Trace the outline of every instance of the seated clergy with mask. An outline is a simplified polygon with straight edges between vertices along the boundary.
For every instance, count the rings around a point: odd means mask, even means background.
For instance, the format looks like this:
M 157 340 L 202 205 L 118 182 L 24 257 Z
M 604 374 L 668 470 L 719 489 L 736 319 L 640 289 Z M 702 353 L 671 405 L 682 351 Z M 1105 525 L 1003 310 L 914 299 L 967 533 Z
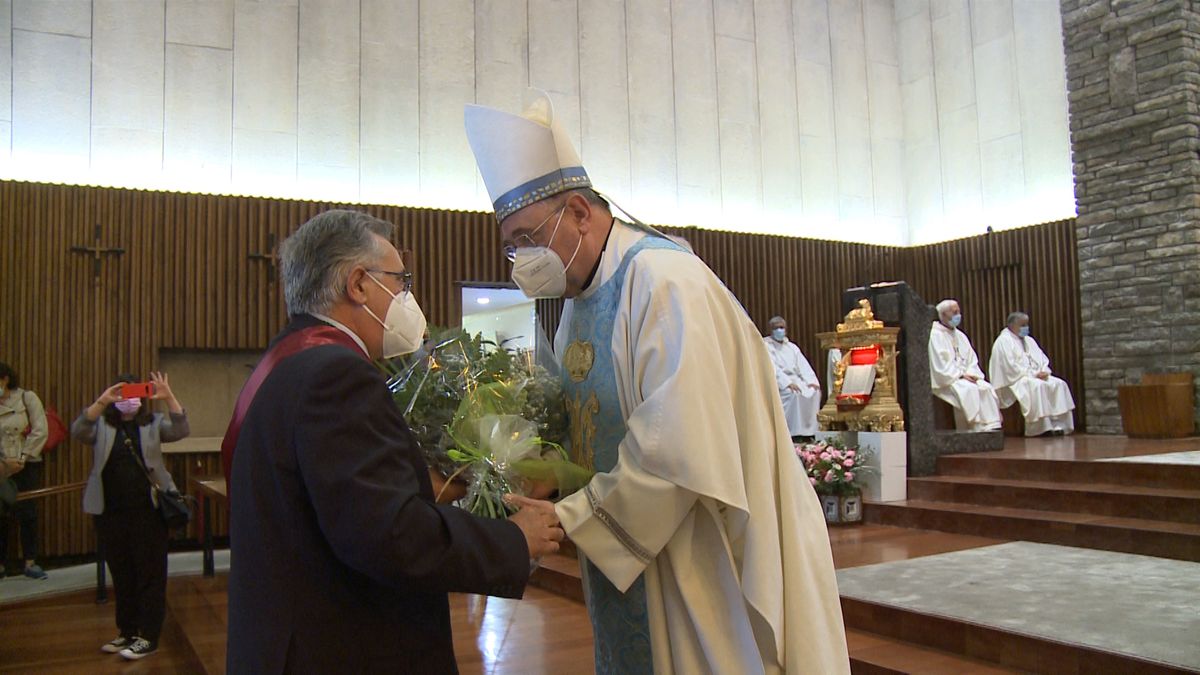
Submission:
M 959 328 L 962 316 L 958 302 L 948 298 L 937 305 L 938 321 L 933 323 L 929 343 L 929 365 L 933 394 L 953 406 L 957 430 L 988 431 L 1001 429 L 1002 422 L 997 394 L 980 369 L 978 357 L 968 338 Z
M 1065 381 L 1052 375 L 1048 358 L 1030 333 L 1028 315 L 1021 312 L 1014 312 L 1008 316 L 1007 326 L 996 339 L 990 356 L 989 373 L 1002 407 L 1006 408 L 1018 402 L 1025 420 L 1025 436 L 1069 434 L 1074 430 L 1073 413 L 1075 406 L 1069 387 Z
M 813 369 L 797 345 L 787 338 L 787 322 L 777 315 L 770 320 L 771 334 L 763 339 L 772 361 L 790 436 L 795 440 L 804 437 L 814 437 L 818 429 L 817 415 L 821 404 L 820 383 Z

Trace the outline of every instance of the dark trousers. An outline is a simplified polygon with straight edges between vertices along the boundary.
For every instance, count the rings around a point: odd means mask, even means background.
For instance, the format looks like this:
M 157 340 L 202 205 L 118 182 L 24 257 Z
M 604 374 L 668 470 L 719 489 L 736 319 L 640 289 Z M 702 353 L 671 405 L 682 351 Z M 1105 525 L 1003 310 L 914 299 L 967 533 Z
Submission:
M 22 552 L 25 560 L 34 560 L 38 554 L 37 500 L 24 500 L 16 503 L 12 508 L 12 514 L 19 526 Z M 20 472 L 11 477 L 20 493 L 41 488 L 42 462 L 27 462 Z M 0 565 L 6 565 L 8 561 L 8 529 L 10 518 L 0 516 Z
M 98 515 L 95 520 L 98 540 L 102 553 L 112 575 L 115 594 L 116 622 L 121 635 L 128 637 L 139 636 L 157 645 L 165 614 L 165 598 L 167 575 L 168 530 L 159 513 L 150 508 Z

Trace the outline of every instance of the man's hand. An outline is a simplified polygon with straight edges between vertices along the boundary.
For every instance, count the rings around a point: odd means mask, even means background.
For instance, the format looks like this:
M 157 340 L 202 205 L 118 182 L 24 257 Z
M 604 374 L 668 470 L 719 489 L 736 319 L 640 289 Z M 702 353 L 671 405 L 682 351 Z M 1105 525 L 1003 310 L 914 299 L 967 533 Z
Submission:
M 963 378 L 972 383 L 977 383 L 980 378 L 969 373 L 963 374 Z
M 799 394 L 802 390 L 800 386 L 793 383 L 788 385 L 788 389 Z
M 535 560 L 559 550 L 559 543 L 565 536 L 554 508 L 550 502 L 532 499 L 513 494 L 504 496 L 508 504 L 520 509 L 508 519 L 518 526 L 525 536 L 529 548 L 530 558 Z
M 1042 372 L 1037 373 L 1036 377 L 1041 380 L 1048 380 L 1050 374 L 1044 371 Z

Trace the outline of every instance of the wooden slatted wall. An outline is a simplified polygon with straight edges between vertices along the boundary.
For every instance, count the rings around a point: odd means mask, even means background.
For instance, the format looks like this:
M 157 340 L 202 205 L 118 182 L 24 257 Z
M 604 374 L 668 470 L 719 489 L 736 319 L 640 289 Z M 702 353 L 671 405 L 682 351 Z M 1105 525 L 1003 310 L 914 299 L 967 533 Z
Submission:
M 16 366 L 26 383 L 62 412 L 67 422 L 121 371 L 145 373 L 157 366 L 160 349 L 263 349 L 285 319 L 278 285 L 268 272 L 268 261 L 249 258 L 254 253 L 268 253 L 271 234 L 278 243 L 301 223 L 334 204 L 237 197 L 180 194 L 0 181 L 0 359 Z M 830 330 L 839 318 L 840 292 L 846 287 L 882 279 L 906 279 L 929 301 L 957 293 L 964 304 L 972 334 L 984 360 L 998 320 L 982 312 L 994 290 L 979 284 L 964 294 L 962 284 L 977 270 L 1018 261 L 1022 284 L 1015 297 L 1005 288 L 1006 298 L 1021 298 L 1057 370 L 1076 386 L 1081 370 L 1077 281 L 1072 223 L 1064 222 L 927 247 L 908 249 L 683 228 L 669 230 L 687 239 L 741 301 L 760 330 L 775 313 L 788 318 L 791 333 L 820 373 L 823 369 L 815 333 Z M 412 251 L 415 291 L 432 324 L 458 324 L 461 314 L 460 282 L 506 282 L 509 271 L 491 214 L 367 206 L 359 208 L 398 224 L 397 246 Z M 92 551 L 93 535 L 75 494 L 49 499 L 42 511 L 44 553 L 49 556 L 76 555 Z M 90 466 L 90 450 L 73 443 L 54 452 L 46 468 L 46 485 L 85 480 Z M 94 245 L 94 225 L 101 225 L 101 245 L 123 247 L 125 254 L 103 259 L 98 282 L 93 282 L 91 257 L 69 251 L 71 246 Z M 210 457 L 173 458 L 175 473 L 211 473 L 217 468 Z M 552 330 L 562 303 L 539 303 L 545 327 Z M 997 301 L 990 313 L 1010 311 Z
M 949 296 L 960 301 L 964 318 L 962 328 L 971 339 L 986 373 L 993 342 L 1005 325 L 1006 316 L 1013 311 L 1023 311 L 1031 315 L 1031 331 L 1050 358 L 1052 370 L 1069 383 L 1076 402 L 1076 422 L 1081 428 L 1084 424 L 1082 343 L 1076 246 L 1074 221 L 1061 221 L 909 249 L 905 271 L 906 279 L 931 305 Z

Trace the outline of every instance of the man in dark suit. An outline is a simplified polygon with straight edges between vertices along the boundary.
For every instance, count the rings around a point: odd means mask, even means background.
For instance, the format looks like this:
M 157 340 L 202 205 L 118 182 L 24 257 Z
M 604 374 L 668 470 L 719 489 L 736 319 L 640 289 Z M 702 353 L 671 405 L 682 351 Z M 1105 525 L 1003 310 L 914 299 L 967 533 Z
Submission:
M 231 559 L 227 664 L 229 673 L 327 672 L 456 673 L 447 593 L 452 591 L 520 598 L 530 573 L 530 560 L 557 550 L 562 534 L 550 503 L 521 500 L 522 509 L 507 521 L 481 519 L 455 507 L 436 504 L 430 472 L 373 359 L 415 350 L 424 330 L 424 318 L 409 291 L 411 280 L 389 240 L 393 225 L 356 211 L 327 211 L 308 221 L 284 243 L 281 253 L 283 285 L 291 322 L 274 341 L 240 396 L 224 449 L 230 455 Z

